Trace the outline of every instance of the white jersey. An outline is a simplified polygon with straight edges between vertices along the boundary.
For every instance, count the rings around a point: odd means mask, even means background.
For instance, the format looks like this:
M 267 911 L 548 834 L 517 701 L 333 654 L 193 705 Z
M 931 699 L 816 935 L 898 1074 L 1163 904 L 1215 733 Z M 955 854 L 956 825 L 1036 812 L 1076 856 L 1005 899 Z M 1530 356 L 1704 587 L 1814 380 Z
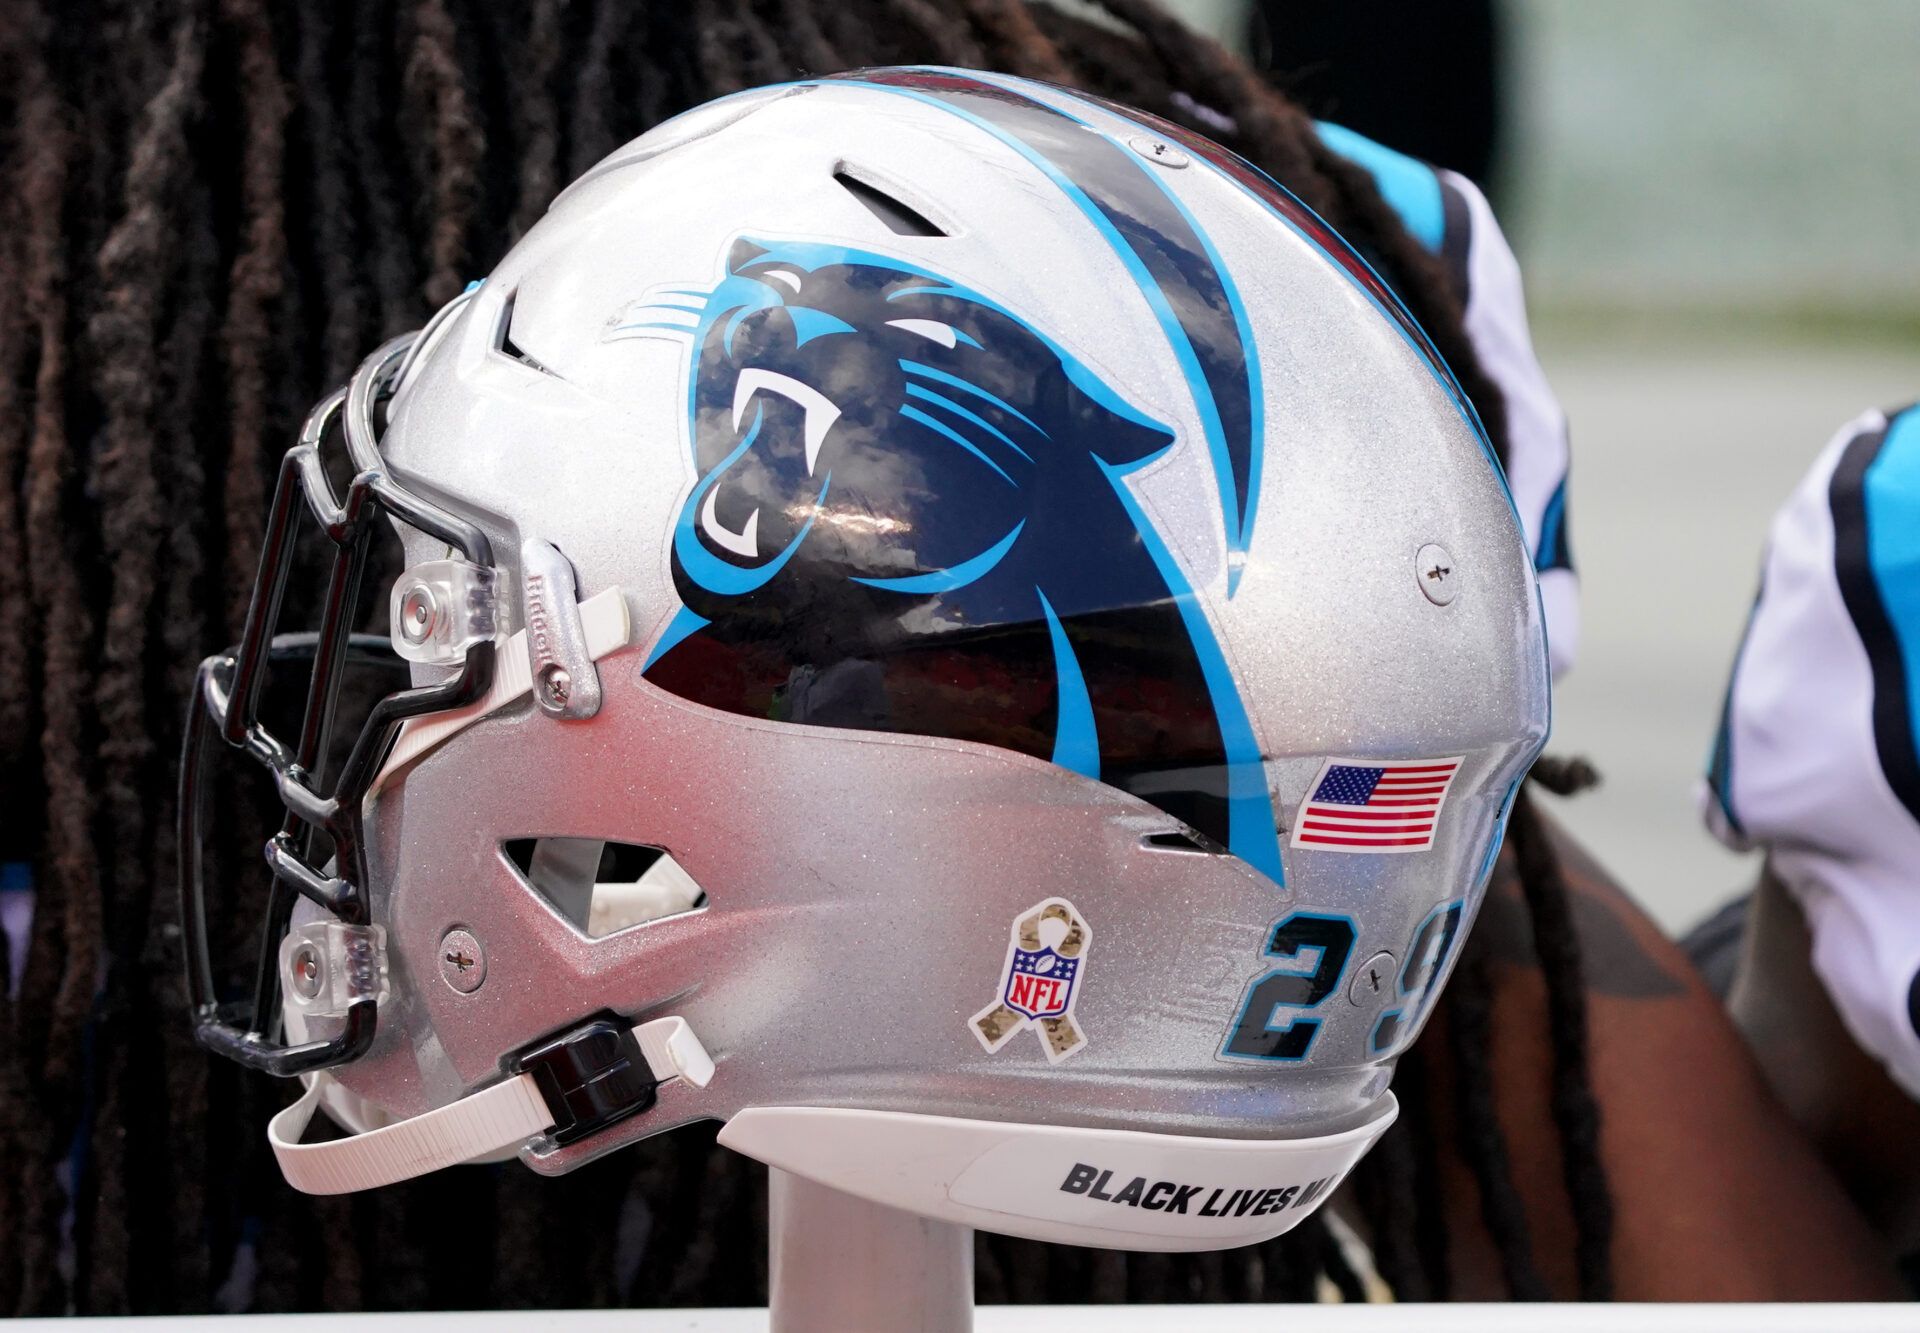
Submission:
M 1813 963 L 1853 1036 L 1913 1095 L 1920 1098 L 1920 760 L 1916 759 L 1916 723 L 1920 718 L 1920 407 L 1890 414 L 1871 410 L 1842 429 L 1773 521 L 1759 591 L 1732 675 L 1700 803 L 1708 826 L 1723 842 L 1739 850 L 1764 847 L 1774 871 L 1801 904 L 1813 935 Z
M 1566 493 L 1570 456 L 1566 419 L 1533 350 L 1518 263 L 1481 191 L 1466 178 L 1390 150 L 1343 127 L 1322 122 L 1317 126 L 1322 140 L 1333 151 L 1368 170 L 1385 199 L 1418 242 L 1440 257 L 1451 273 L 1465 310 L 1465 330 L 1483 369 L 1504 395 L 1508 447 L 1507 480 L 1539 573 L 1553 673 L 1557 679 L 1573 664 L 1579 643 L 1578 587 L 1567 534 Z

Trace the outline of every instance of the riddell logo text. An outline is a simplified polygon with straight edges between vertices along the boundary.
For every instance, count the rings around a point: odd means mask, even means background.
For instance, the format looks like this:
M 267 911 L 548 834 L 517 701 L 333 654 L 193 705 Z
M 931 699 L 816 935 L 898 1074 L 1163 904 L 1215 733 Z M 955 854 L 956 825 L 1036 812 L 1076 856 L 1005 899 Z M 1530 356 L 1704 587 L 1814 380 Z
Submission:
M 1240 1187 L 1190 1185 L 1136 1176 L 1116 1190 L 1108 1192 L 1115 1173 L 1092 1165 L 1075 1163 L 1059 1190 L 1109 1204 L 1207 1217 L 1264 1216 L 1287 1208 L 1304 1209 L 1329 1192 L 1339 1179 L 1338 1174 L 1310 1181 L 1303 1185 Z
M 535 660 L 543 665 L 554 660 L 550 644 L 549 620 L 546 609 L 545 577 L 537 573 L 528 573 L 526 580 L 527 626 Z

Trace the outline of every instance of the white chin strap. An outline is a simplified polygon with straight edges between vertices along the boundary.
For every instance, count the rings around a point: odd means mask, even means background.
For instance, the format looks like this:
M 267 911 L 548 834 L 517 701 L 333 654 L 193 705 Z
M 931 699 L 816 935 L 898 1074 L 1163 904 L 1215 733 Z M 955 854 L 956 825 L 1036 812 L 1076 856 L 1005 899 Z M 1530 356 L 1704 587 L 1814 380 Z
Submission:
M 299 1142 L 316 1112 L 346 1091 L 325 1072 L 309 1077 L 306 1094 L 271 1120 L 267 1136 L 287 1182 L 308 1194 L 340 1194 L 375 1188 L 467 1162 L 505 1157 L 557 1123 L 530 1073 L 521 1073 L 428 1113 L 332 1141 L 310 1145 Z M 525 628 L 501 642 L 492 685 L 486 696 L 465 708 L 411 718 L 404 722 L 365 799 L 370 803 L 402 769 L 474 723 L 531 692 L 533 673 Z M 678 1077 L 704 1087 L 715 1071 L 712 1060 L 683 1018 L 669 1017 L 632 1028 L 656 1084 Z M 594 662 L 628 644 L 631 627 L 623 590 L 612 586 L 576 605 L 586 653 Z
M 350 1193 L 391 1184 L 452 1166 L 512 1150 L 552 1128 L 556 1121 L 528 1071 L 422 1115 L 339 1140 L 306 1145 L 300 1142 L 332 1079 L 325 1072 L 313 1077 L 305 1094 L 271 1120 L 267 1136 L 287 1182 L 301 1192 L 320 1195 Z M 715 1072 L 712 1059 L 683 1018 L 670 1017 L 643 1023 L 632 1030 L 654 1079 L 661 1083 L 677 1077 L 704 1088 Z

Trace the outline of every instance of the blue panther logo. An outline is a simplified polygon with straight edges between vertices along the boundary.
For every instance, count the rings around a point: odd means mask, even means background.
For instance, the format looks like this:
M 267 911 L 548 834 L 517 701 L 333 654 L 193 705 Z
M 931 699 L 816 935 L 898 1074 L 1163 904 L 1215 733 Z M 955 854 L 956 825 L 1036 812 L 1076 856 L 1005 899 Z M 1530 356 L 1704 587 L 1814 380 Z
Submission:
M 696 702 L 750 716 L 978 741 L 1023 751 L 1133 792 L 1280 880 L 1275 824 L 1257 748 L 1231 675 L 1187 581 L 1123 480 L 1173 446 L 1174 432 L 1132 407 L 1062 347 L 986 297 L 910 263 L 833 244 L 738 240 L 717 285 L 657 291 L 616 318 L 608 337 L 668 337 L 692 344 L 688 407 L 696 479 L 681 508 L 671 542 L 674 583 L 684 604 L 644 667 L 649 681 Z

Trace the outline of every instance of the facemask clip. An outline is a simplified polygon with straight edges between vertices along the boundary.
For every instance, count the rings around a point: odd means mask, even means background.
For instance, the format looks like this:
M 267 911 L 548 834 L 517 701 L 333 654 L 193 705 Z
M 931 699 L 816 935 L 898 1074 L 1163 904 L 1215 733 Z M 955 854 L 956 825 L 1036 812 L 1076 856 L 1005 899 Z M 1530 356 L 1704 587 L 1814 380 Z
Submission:
M 376 925 L 353 925 L 335 921 L 315 921 L 291 929 L 281 942 L 280 959 L 283 991 L 287 1002 L 309 1018 L 343 1017 L 352 1005 L 364 1000 L 384 1001 L 389 991 L 384 927 Z
M 497 575 L 494 569 L 454 558 L 423 563 L 406 571 L 395 583 L 390 598 L 391 643 L 400 657 L 411 662 L 448 667 L 460 664 L 473 644 L 493 640 L 497 626 Z

